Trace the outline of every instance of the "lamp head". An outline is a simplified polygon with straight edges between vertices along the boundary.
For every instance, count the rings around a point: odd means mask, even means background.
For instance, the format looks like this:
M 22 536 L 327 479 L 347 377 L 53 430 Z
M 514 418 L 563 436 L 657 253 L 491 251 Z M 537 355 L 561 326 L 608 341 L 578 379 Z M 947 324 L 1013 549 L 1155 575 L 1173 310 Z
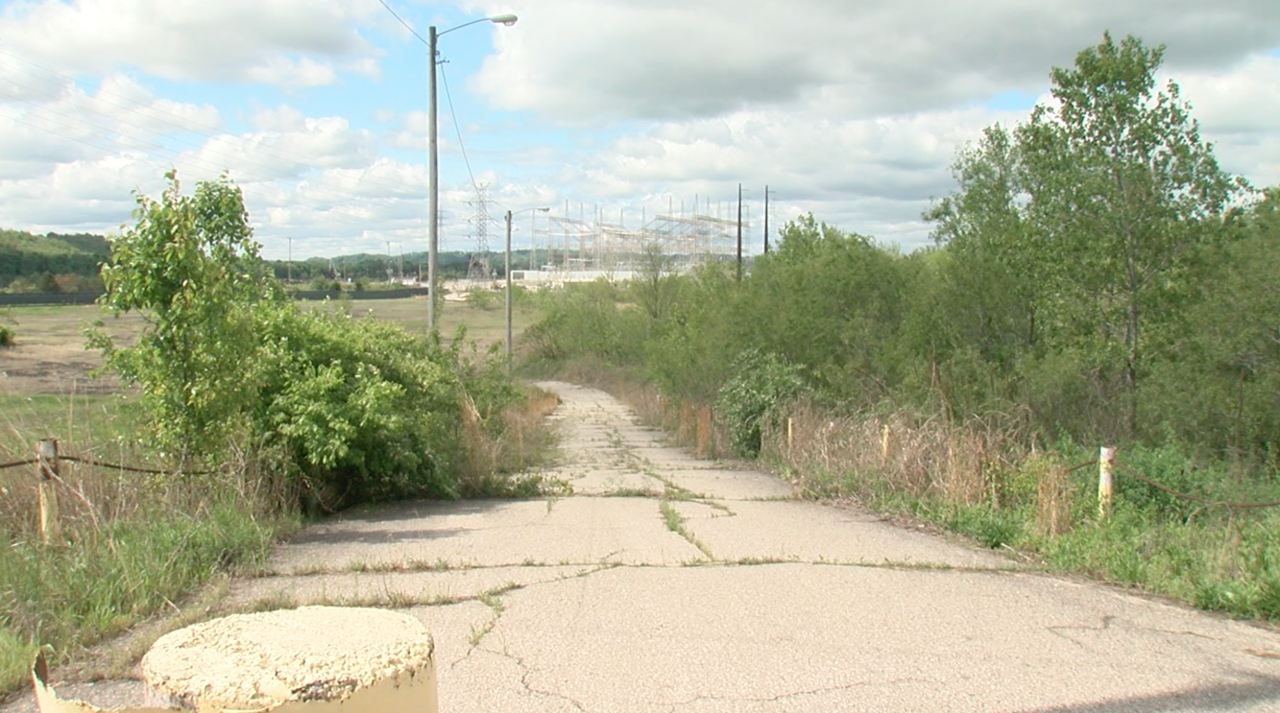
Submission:
M 502 14 L 489 17 L 488 20 L 496 24 L 501 24 L 505 26 L 510 26 L 515 24 L 518 19 L 517 15 L 510 13 Z

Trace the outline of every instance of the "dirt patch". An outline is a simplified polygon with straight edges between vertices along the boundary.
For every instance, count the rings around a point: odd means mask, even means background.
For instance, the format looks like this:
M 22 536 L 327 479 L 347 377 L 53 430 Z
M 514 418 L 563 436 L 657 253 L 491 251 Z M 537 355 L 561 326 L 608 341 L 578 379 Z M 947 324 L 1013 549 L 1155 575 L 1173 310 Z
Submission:
M 101 308 L 91 306 L 80 306 L 13 308 L 0 313 L 0 320 L 15 331 L 15 342 L 12 346 L 0 349 L 0 392 L 27 396 L 34 395 L 105 394 L 117 392 L 120 387 L 116 379 L 109 377 L 95 378 L 92 374 L 102 363 L 100 352 L 87 349 L 83 330 L 88 324 L 102 317 Z M 141 327 L 142 320 L 134 314 L 116 319 L 106 318 L 102 328 L 120 344 L 130 344 Z
M 91 373 L 101 365 L 100 355 L 95 352 L 86 352 L 82 345 L 78 348 L 68 345 L 31 345 L 19 344 L 0 351 L 0 390 L 14 394 L 32 395 L 37 394 L 105 394 L 119 391 L 119 381 L 113 377 L 94 378 Z

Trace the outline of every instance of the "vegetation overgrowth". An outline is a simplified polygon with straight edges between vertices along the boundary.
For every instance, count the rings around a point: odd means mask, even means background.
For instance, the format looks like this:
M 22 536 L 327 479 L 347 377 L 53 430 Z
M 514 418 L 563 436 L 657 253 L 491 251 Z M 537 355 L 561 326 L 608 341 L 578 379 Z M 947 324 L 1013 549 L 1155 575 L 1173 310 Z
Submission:
M 802 491 L 818 497 L 853 497 L 885 510 L 927 519 L 1058 568 L 1086 573 L 1242 616 L 1280 618 L 1280 513 L 1274 508 L 1242 509 L 1213 503 L 1280 501 L 1280 288 L 1280 187 L 1260 192 L 1221 170 L 1175 84 L 1155 85 L 1163 49 L 1109 36 L 1051 74 L 1054 100 L 1014 127 L 993 126 L 956 156 L 956 189 L 927 211 L 937 246 L 907 255 L 803 215 L 780 230 L 777 250 L 756 258 L 741 281 L 732 266 L 713 264 L 677 276 L 660 260 L 643 260 L 641 278 L 623 285 L 594 282 L 544 297 L 544 317 L 524 334 L 525 368 L 648 386 L 623 388 L 636 405 L 707 453 L 757 457 L 778 466 Z M 1066 473 L 1072 466 L 1094 460 L 1101 444 L 1121 448 L 1115 512 L 1103 520 L 1088 469 Z M 1202 501 L 1182 500 L 1128 474 L 1135 472 Z
M 469 347 L 462 329 L 449 343 L 364 314 L 354 317 L 350 300 L 319 308 L 291 303 L 257 250 L 239 188 L 227 180 L 203 182 L 187 195 L 171 173 L 168 188 L 158 199 L 139 195 L 134 224 L 112 239 L 102 306 L 115 315 L 131 314 L 140 329 L 123 332 L 101 321 L 87 329 L 88 344 L 102 353 L 103 371 L 125 386 L 123 394 L 62 397 L 43 395 L 4 399 L 0 463 L 27 459 L 34 440 L 63 431 L 62 450 L 109 465 L 68 465 L 61 478 L 61 533 L 52 543 L 42 543 L 33 466 L 0 470 L 0 583 L 0 692 L 23 681 L 36 648 L 51 645 L 57 660 L 177 603 L 216 573 L 258 566 L 274 538 L 296 526 L 301 516 L 390 499 L 528 496 L 557 485 L 530 474 L 548 453 L 551 436 L 541 418 L 558 403 L 554 396 L 516 383 L 496 351 Z M 147 474 L 119 469 L 116 464 L 146 467 Z

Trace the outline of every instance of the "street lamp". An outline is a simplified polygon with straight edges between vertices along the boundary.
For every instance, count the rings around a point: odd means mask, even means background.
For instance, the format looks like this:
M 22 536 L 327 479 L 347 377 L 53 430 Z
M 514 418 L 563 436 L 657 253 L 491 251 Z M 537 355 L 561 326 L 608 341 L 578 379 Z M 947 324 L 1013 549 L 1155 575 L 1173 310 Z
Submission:
M 505 353 L 508 370 L 512 367 L 512 295 L 513 289 L 511 271 L 511 240 L 513 216 L 520 213 L 532 211 L 548 212 L 550 207 L 536 207 L 528 208 L 513 212 L 509 210 L 505 213 L 506 228 L 505 251 L 505 326 L 506 330 L 505 339 Z
M 438 293 L 437 266 L 439 211 L 437 109 L 436 69 L 437 57 L 437 37 L 474 24 L 486 21 L 507 26 L 516 24 L 517 15 L 508 13 L 473 20 L 441 32 L 434 25 L 429 27 L 428 40 L 430 70 L 429 75 L 429 179 L 430 184 L 428 226 L 429 243 L 428 258 L 428 287 L 429 291 L 428 314 L 428 330 L 435 330 Z

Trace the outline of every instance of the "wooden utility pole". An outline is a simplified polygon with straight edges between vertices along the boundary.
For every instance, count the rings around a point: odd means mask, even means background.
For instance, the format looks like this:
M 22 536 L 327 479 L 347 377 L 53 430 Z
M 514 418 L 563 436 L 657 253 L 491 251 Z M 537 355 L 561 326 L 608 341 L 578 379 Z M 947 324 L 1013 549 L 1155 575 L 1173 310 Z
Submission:
M 769 251 L 769 198 L 771 192 L 767 183 L 764 190 L 764 232 L 763 251 L 766 255 Z
M 743 274 L 742 234 L 742 184 L 740 183 L 738 187 L 737 226 L 737 280 L 741 281 Z

